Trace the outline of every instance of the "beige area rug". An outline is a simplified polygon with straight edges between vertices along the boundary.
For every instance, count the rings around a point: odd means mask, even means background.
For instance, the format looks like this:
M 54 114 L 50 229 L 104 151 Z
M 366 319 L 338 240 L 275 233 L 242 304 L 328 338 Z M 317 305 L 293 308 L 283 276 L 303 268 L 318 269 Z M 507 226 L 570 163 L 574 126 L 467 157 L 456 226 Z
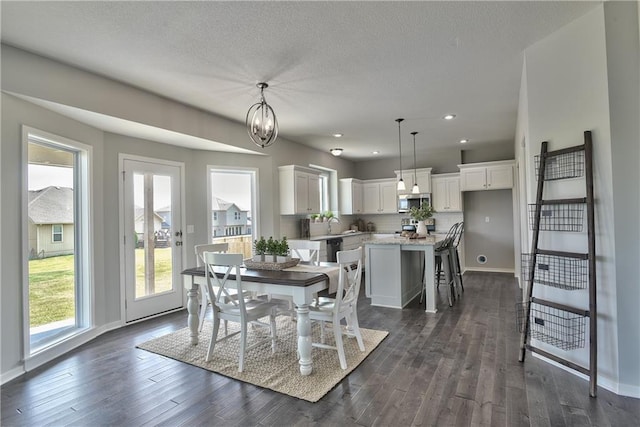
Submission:
M 360 352 L 355 338 L 343 337 L 348 368 L 344 371 L 340 367 L 337 350 L 312 348 L 313 372 L 309 377 L 300 375 L 296 353 L 297 345 L 296 323 L 287 316 L 277 316 L 277 353 L 271 353 L 270 340 L 248 351 L 245 357 L 244 372 L 238 373 L 238 364 L 239 334 L 216 345 L 211 363 L 204 362 L 210 340 L 212 323 L 206 321 L 198 345 L 192 346 L 189 342 L 190 330 L 186 328 L 148 341 L 138 346 L 139 348 L 193 365 L 239 380 L 315 403 L 359 365 L 387 336 L 389 332 L 360 328 L 365 346 L 365 352 Z M 249 328 L 248 343 L 268 336 L 268 328 Z M 312 327 L 313 342 L 320 342 L 320 324 L 314 323 Z M 331 327 L 325 329 L 326 344 L 335 344 Z M 239 329 L 239 324 L 229 322 L 229 334 Z M 223 323 L 218 334 L 224 334 Z

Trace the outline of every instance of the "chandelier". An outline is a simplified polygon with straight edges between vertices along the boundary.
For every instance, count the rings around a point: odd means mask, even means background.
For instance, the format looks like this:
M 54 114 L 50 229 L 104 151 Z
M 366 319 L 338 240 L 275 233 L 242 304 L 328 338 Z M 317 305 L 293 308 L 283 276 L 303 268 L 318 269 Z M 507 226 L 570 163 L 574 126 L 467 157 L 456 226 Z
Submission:
M 276 140 L 278 132 L 278 126 L 275 114 L 271 106 L 266 101 L 264 97 L 263 91 L 268 87 L 267 83 L 261 82 L 256 85 L 260 90 L 260 101 L 252 105 L 247 112 L 246 123 L 248 133 L 252 141 L 257 145 L 263 148 L 267 147 L 273 144 Z

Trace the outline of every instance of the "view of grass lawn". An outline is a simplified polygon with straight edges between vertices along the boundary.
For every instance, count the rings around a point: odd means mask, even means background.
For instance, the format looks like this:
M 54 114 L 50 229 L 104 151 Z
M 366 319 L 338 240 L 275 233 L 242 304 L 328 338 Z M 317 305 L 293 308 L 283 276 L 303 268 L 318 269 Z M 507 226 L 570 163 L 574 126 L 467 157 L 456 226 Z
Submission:
M 74 255 L 29 260 L 29 289 L 30 327 L 35 327 L 58 321 L 75 318 L 74 267 Z M 160 293 L 171 289 L 171 248 L 160 248 L 155 250 L 155 264 L 156 268 L 155 293 Z M 136 263 L 136 297 L 145 296 L 144 271 L 144 249 L 135 249 Z
M 155 288 L 154 293 L 160 293 L 170 290 L 172 286 L 172 280 L 171 247 L 165 248 L 155 248 Z M 136 298 L 146 296 L 145 287 L 145 263 L 144 248 L 135 249 L 136 265 Z
M 74 255 L 67 255 L 29 261 L 29 292 L 30 326 L 34 327 L 75 317 L 74 269 Z

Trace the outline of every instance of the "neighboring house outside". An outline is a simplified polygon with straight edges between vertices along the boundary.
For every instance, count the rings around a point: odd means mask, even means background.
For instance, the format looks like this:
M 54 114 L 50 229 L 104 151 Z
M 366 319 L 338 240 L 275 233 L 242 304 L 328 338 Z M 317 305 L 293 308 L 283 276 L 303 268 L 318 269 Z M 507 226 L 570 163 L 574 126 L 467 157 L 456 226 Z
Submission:
M 212 201 L 212 236 L 215 237 L 244 235 L 251 233 L 248 217 L 248 210 L 242 210 L 235 204 L 213 196 Z
M 164 218 L 156 212 L 154 212 L 154 224 L 153 226 L 156 244 L 156 247 L 167 247 L 169 239 L 168 233 L 169 229 L 163 229 Z M 137 236 L 137 242 L 136 247 L 144 247 L 144 208 L 135 206 L 135 214 L 134 225 Z
M 62 255 L 73 254 L 74 250 L 74 213 L 73 188 L 50 186 L 39 190 L 29 191 L 28 214 L 29 218 L 28 233 L 30 258 L 47 257 Z

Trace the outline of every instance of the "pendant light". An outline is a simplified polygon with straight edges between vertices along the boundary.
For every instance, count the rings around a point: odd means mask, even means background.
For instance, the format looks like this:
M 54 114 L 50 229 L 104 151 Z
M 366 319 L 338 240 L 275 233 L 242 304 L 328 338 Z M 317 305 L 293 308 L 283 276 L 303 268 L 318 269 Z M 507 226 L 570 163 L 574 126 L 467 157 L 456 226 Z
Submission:
M 399 118 L 395 120 L 398 124 L 399 142 L 399 152 L 400 174 L 400 178 L 397 185 L 397 190 L 400 191 L 405 191 L 406 189 L 405 184 L 403 180 L 402 173 L 402 164 L 401 159 L 402 161 L 401 144 L 401 130 L 400 132 L 401 122 L 405 119 L 401 118 Z
M 275 114 L 271 106 L 266 101 L 263 94 L 264 89 L 268 87 L 267 83 L 261 82 L 256 85 L 260 90 L 260 101 L 252 105 L 247 112 L 246 121 L 246 125 L 248 133 L 252 141 L 257 145 L 263 148 L 270 146 L 275 142 L 278 132 L 278 126 Z
M 415 135 L 419 133 L 415 131 L 410 133 L 413 135 L 413 141 L 414 161 L 414 184 L 412 190 L 412 194 L 419 194 L 420 192 L 419 185 L 418 187 L 417 180 L 416 157 L 416 146 Z

